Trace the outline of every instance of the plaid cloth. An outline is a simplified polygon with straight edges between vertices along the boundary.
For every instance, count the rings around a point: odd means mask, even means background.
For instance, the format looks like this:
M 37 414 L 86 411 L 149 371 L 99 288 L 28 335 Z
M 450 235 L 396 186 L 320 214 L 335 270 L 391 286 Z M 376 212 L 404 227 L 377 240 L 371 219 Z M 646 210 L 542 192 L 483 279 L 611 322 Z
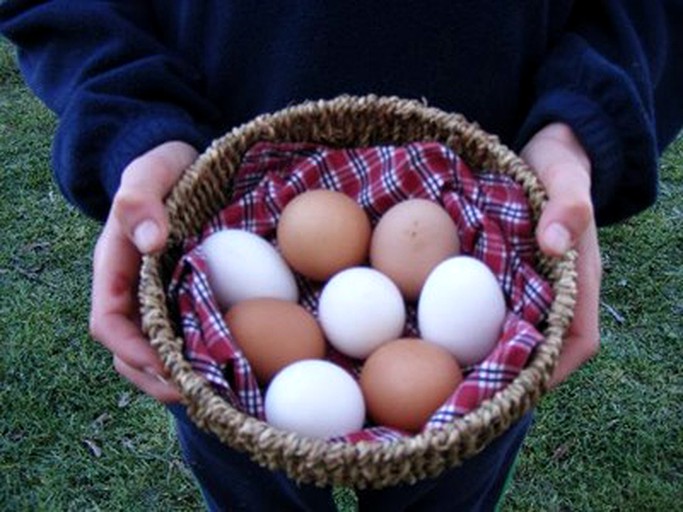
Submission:
M 276 224 L 285 205 L 298 194 L 310 189 L 325 188 L 343 192 L 357 201 L 365 210 L 373 225 L 392 205 L 409 198 L 425 198 L 439 202 L 451 215 L 458 227 L 462 253 L 474 256 L 485 262 L 498 278 L 506 297 L 508 311 L 501 338 L 493 352 L 482 362 L 464 369 L 465 379 L 451 397 L 433 416 L 424 428 L 437 428 L 470 411 L 502 389 L 518 375 L 542 337 L 536 327 L 543 322 L 552 300 L 552 288 L 533 268 L 535 245 L 531 212 L 522 188 L 510 178 L 493 172 L 473 172 L 454 152 L 441 144 L 420 142 L 401 146 L 381 146 L 351 149 L 341 149 L 309 144 L 259 143 L 247 151 L 233 184 L 233 201 L 208 223 L 200 236 L 186 240 L 183 256 L 176 267 L 168 295 L 178 305 L 185 342 L 185 354 L 196 372 L 201 373 L 234 407 L 264 420 L 264 396 L 244 356 L 233 342 L 208 285 L 205 262 L 200 246 L 202 239 L 222 228 L 239 228 L 258 234 L 276 245 Z M 344 437 L 345 441 L 398 439 L 407 433 L 369 423 L 363 430 Z M 295 273 L 301 296 L 300 303 L 315 315 L 321 286 Z M 362 362 L 346 357 L 329 347 L 328 358 L 357 376 Z M 415 304 L 408 303 L 405 336 L 418 335 Z

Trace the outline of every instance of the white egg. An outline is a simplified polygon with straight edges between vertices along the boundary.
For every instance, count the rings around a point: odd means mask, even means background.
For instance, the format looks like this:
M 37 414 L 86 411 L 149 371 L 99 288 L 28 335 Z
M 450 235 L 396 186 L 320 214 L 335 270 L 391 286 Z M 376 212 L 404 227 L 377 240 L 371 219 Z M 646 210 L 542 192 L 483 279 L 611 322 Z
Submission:
M 484 359 L 492 350 L 499 339 L 506 313 L 505 299 L 497 279 L 488 266 L 479 260 L 468 256 L 457 256 L 444 261 L 429 274 L 418 301 L 418 325 L 422 339 L 442 346 L 451 352 L 461 365 L 471 365 Z
M 332 346 L 344 354 L 357 358 L 365 358 L 383 343 L 396 339 L 402 334 L 405 322 L 405 306 L 400 290 L 389 278 L 377 270 L 367 267 L 354 267 L 339 272 L 330 279 L 322 290 L 318 307 L 319 320 L 326 337 Z
M 288 365 L 278 372 L 268 387 L 265 398 L 265 410 L 266 420 L 275 427 L 295 432 L 305 436 L 324 439 L 349 434 L 362 428 L 365 417 L 365 405 L 359 385 L 349 373 L 333 363 L 323 360 L 303 360 Z
M 225 229 L 212 234 L 202 242 L 201 247 L 207 263 L 209 284 L 220 307 L 225 310 L 233 304 L 246 299 L 263 298 L 276 298 L 295 302 L 298 301 L 298 289 L 293 273 L 275 248 L 263 238 L 253 233 L 237 229 Z

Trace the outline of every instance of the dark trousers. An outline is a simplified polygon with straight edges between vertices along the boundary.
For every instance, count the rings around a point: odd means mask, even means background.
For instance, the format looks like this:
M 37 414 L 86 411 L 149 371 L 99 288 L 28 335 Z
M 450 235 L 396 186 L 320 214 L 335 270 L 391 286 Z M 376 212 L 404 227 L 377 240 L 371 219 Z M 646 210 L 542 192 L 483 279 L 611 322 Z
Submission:
M 216 437 L 197 428 L 186 415 L 184 407 L 172 404 L 169 408 L 175 417 L 178 436 L 185 461 L 197 479 L 207 506 L 210 511 L 239 510 L 258 512 L 303 511 L 321 512 L 337 510 L 330 488 L 322 488 L 311 485 L 298 485 L 283 474 L 262 468 L 250 460 L 249 456 L 231 449 L 219 441 Z M 532 415 L 528 414 L 475 457 L 433 479 L 424 480 L 412 485 L 402 485 L 380 490 L 364 490 L 356 492 L 360 510 L 375 511 L 466 511 L 493 511 L 501 496 L 506 481 L 532 420 Z

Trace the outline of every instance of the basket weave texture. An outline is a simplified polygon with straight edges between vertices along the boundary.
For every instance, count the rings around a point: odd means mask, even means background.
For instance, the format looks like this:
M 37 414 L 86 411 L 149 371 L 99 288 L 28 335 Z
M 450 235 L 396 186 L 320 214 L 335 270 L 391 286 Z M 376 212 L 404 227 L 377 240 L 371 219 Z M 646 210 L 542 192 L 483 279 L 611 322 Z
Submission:
M 201 376 L 195 373 L 183 354 L 183 339 L 175 325 L 176 307 L 167 301 L 166 291 L 173 265 L 179 258 L 183 240 L 194 235 L 231 200 L 233 178 L 247 149 L 262 141 L 315 143 L 339 147 L 362 147 L 381 144 L 399 145 L 417 141 L 434 141 L 448 146 L 473 168 L 502 173 L 511 177 L 523 187 L 534 215 L 538 218 L 546 199 L 543 187 L 524 162 L 492 136 L 458 114 L 450 114 L 414 101 L 374 96 L 359 97 L 343 96 L 333 100 L 302 103 L 273 114 L 261 116 L 218 139 L 185 173 L 167 200 L 171 231 L 167 248 L 162 254 L 144 258 L 140 284 L 140 299 L 144 329 L 185 398 L 189 415 L 197 425 L 214 433 L 229 446 L 249 453 L 256 462 L 272 469 L 284 470 L 290 477 L 305 483 L 380 488 L 434 476 L 476 454 L 536 404 L 544 392 L 557 360 L 564 333 L 571 320 L 576 293 L 575 252 L 570 252 L 560 259 L 549 259 L 539 254 L 537 268 L 553 286 L 555 297 L 548 315 L 543 342 L 535 351 L 528 365 L 511 384 L 471 412 L 442 428 L 427 431 L 389 443 L 371 442 L 346 443 L 317 440 L 278 430 L 259 420 L 234 408 Z

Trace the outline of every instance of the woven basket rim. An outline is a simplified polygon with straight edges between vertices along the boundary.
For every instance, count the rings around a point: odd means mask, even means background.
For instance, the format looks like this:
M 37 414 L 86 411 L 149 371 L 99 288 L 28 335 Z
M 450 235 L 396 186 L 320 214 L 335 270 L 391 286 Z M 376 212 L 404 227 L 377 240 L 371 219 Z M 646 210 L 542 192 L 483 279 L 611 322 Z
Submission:
M 143 329 L 184 397 L 190 418 L 200 427 L 211 432 L 231 447 L 248 453 L 257 463 L 274 470 L 282 470 L 296 481 L 321 485 L 344 485 L 359 488 L 380 488 L 432 477 L 478 453 L 535 405 L 544 393 L 560 352 L 564 334 L 572 318 L 576 294 L 576 252 L 570 251 L 561 258 L 549 258 L 538 253 L 538 269 L 551 281 L 555 296 L 548 317 L 543 342 L 535 351 L 530 362 L 512 383 L 469 413 L 448 425 L 391 442 L 329 442 L 279 430 L 234 408 L 214 390 L 204 378 L 194 372 L 183 356 L 183 340 L 176 333 L 165 295 L 164 269 L 173 262 L 173 255 L 183 239 L 198 232 L 207 220 L 229 201 L 230 180 L 238 168 L 241 157 L 254 143 L 266 140 L 354 146 L 427 140 L 438 141 L 450 147 L 474 168 L 507 174 L 521 184 L 537 220 L 547 198 L 543 186 L 528 166 L 496 138 L 458 114 L 450 114 L 417 101 L 393 97 L 344 95 L 330 100 L 309 101 L 258 117 L 217 139 L 185 172 L 166 201 L 170 224 L 169 243 L 161 254 L 143 257 L 139 293 Z

